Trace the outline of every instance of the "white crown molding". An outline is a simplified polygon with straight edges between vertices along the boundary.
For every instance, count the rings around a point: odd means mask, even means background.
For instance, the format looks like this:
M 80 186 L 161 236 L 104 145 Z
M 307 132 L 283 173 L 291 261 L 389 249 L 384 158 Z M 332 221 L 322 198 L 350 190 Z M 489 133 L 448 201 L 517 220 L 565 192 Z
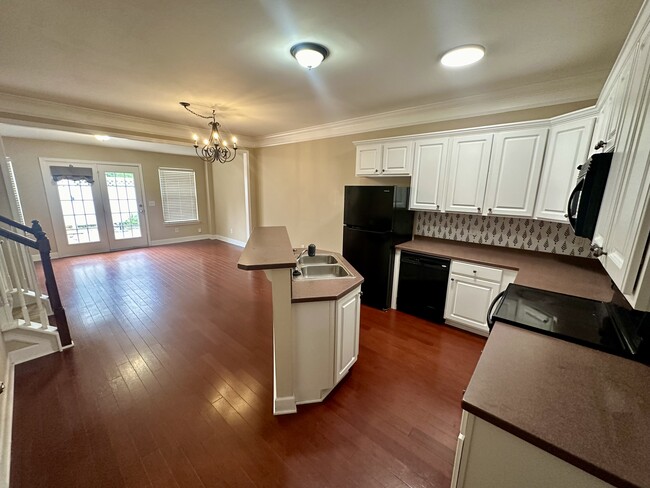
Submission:
M 119 137 L 148 142 L 180 144 L 189 144 L 191 140 L 191 134 L 195 132 L 200 134 L 205 128 L 159 121 L 104 111 L 22 96 L 4 93 L 0 93 L 0 121 L 8 124 L 90 134 L 102 133 L 114 137 Z M 243 147 L 251 147 L 255 141 L 245 136 L 238 136 L 239 145 Z
M 372 115 L 275 134 L 258 138 L 257 147 L 265 147 L 354 134 L 386 129 L 438 122 L 534 108 L 586 100 L 597 98 L 608 71 L 602 70 L 580 76 L 560 79 L 451 100 Z

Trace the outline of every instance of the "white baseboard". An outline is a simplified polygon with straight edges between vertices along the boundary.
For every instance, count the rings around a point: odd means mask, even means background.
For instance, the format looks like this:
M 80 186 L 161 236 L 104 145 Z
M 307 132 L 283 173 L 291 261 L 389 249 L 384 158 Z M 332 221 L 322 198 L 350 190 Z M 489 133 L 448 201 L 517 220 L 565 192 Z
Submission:
M 274 415 L 292 414 L 297 412 L 295 397 L 291 396 L 292 397 L 279 397 L 274 399 L 273 412 Z
M 184 237 L 172 238 L 156 240 L 150 240 L 150 246 L 157 246 L 189 242 L 201 240 L 206 240 L 211 238 L 211 235 L 201 234 L 197 235 Z
M 453 327 L 461 329 L 465 331 L 473 333 L 484 337 L 488 337 L 490 331 L 488 331 L 457 322 L 449 319 L 445 319 L 445 323 Z
M 40 253 L 36 254 L 32 254 L 31 257 L 34 263 L 35 262 L 40 262 L 41 260 Z M 59 253 L 57 252 L 51 252 L 50 255 L 51 259 L 58 259 L 59 257 Z
M 0 488 L 8 488 L 10 479 L 11 445 L 14 398 L 14 365 L 7 357 L 6 374 L 3 380 L 5 383 L 5 391 L 0 396 Z
M 219 235 L 212 235 L 211 238 L 213 240 L 218 240 L 244 248 L 246 244 L 246 242 L 234 239 Z

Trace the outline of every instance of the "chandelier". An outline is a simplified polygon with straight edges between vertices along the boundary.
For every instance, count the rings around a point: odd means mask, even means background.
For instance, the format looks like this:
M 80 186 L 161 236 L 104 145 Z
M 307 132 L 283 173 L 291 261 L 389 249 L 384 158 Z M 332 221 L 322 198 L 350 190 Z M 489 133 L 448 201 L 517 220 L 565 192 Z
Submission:
M 198 135 L 194 134 L 193 137 L 196 154 L 204 161 L 212 163 L 217 162 L 224 163 L 232 161 L 235 158 L 237 150 L 237 141 L 236 137 L 232 137 L 232 148 L 228 147 L 228 142 L 221 135 L 219 131 L 220 124 L 216 121 L 216 113 L 213 108 L 212 114 L 207 116 L 197 113 L 190 109 L 190 103 L 186 102 L 179 102 L 187 111 L 201 118 L 209 120 L 210 133 L 209 138 L 203 139 L 203 146 L 200 148 Z

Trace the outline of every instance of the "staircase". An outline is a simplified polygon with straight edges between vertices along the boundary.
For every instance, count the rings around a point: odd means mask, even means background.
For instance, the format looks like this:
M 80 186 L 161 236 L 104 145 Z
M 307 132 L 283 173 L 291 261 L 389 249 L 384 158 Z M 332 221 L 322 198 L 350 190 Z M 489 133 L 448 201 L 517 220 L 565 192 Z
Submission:
M 32 228 L 0 215 L 0 331 L 11 363 L 16 364 L 64 349 L 73 345 L 69 332 L 66 315 L 61 303 L 50 257 L 50 244 L 38 221 L 32 221 Z M 40 255 L 45 285 L 42 291 L 30 250 L 37 250 Z

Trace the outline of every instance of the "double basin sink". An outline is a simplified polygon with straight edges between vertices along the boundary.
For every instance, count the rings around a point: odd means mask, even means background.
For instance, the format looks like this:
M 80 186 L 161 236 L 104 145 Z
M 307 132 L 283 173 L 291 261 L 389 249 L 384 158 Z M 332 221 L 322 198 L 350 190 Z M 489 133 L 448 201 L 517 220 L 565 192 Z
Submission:
M 314 256 L 303 255 L 297 262 L 301 274 L 297 276 L 293 276 L 293 280 L 337 279 L 342 278 L 347 278 L 352 276 L 350 272 L 344 267 L 334 255 L 322 253 L 318 254 Z

